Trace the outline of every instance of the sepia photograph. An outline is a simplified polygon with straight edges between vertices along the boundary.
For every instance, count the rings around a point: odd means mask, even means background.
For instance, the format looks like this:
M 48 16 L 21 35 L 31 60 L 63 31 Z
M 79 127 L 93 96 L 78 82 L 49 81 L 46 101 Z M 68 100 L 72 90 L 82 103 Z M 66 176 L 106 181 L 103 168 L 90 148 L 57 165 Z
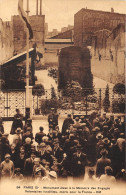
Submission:
M 126 191 L 126 159 L 125 126 L 125 71 L 126 49 L 126 0 L 0 0 L 0 195 L 26 195 L 30 194 L 55 195 L 101 194 L 102 195 L 125 195 Z

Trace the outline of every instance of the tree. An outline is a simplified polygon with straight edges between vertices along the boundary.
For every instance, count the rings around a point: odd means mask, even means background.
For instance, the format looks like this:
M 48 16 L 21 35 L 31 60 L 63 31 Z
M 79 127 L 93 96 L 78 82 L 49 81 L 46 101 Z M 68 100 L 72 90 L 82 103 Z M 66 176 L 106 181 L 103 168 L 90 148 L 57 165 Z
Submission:
M 51 86 L 51 99 L 57 99 L 57 98 L 55 90 L 53 86 Z
M 105 92 L 105 97 L 103 101 L 103 105 L 105 113 L 106 112 L 108 112 L 110 106 L 109 93 L 109 85 L 107 84 Z
M 115 84 L 115 86 L 113 88 L 113 92 L 120 95 L 123 94 L 125 94 L 125 85 L 121 83 L 119 83 Z

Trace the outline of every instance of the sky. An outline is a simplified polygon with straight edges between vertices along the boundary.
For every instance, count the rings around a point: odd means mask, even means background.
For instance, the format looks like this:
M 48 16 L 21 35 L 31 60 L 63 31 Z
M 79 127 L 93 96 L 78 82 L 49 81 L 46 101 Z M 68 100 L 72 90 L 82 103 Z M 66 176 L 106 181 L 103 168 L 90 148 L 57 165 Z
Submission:
M 111 8 L 114 8 L 114 11 L 118 13 L 125 13 L 126 15 L 126 0 L 78 0 L 43 0 L 43 6 L 42 11 L 45 16 L 45 20 L 48 24 L 49 31 L 53 30 L 51 29 L 56 29 L 61 30 L 62 27 L 65 27 L 69 25 L 73 25 L 74 23 L 74 14 L 78 12 L 80 9 L 84 8 L 96 10 L 111 11 Z M 18 14 L 18 10 L 17 8 L 18 4 L 18 0 L 0 0 L 0 17 L 3 21 L 7 21 L 11 20 L 11 16 L 13 15 L 17 15 Z M 31 15 L 35 15 L 36 13 L 36 0 L 29 0 L 30 14 Z M 24 10 L 26 10 L 26 1 L 28 0 L 24 0 Z

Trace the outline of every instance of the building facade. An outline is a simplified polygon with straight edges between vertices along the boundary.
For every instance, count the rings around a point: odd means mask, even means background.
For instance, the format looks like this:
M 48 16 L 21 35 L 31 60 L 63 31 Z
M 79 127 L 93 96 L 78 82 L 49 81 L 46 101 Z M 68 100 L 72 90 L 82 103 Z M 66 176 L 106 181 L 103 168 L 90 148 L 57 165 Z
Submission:
M 12 23 L 10 22 L 3 22 L 1 18 L 0 20 L 0 64 L 1 64 L 6 61 L 13 56 L 14 49 L 13 42 L 13 36 Z
M 38 47 L 39 52 L 44 53 L 44 49 L 45 31 L 45 16 L 43 15 L 32 15 L 34 16 L 29 16 L 29 20 L 31 25 L 31 27 L 33 31 L 33 39 L 30 40 L 30 44 L 29 48 L 32 48 L 34 44 L 37 44 L 37 49 Z M 19 16 L 14 16 L 12 17 L 13 31 L 14 49 L 16 53 L 18 53 L 22 52 L 26 50 L 26 28 L 24 24 L 21 20 Z
M 114 28 L 120 23 L 125 23 L 125 14 L 114 13 L 114 11 L 112 8 L 111 12 L 99 11 L 87 9 L 84 8 L 82 9 L 74 15 L 74 42 L 76 46 L 80 46 L 81 47 L 89 45 L 93 44 L 92 43 L 92 37 L 96 35 L 95 34 L 96 32 L 104 29 L 111 33 Z

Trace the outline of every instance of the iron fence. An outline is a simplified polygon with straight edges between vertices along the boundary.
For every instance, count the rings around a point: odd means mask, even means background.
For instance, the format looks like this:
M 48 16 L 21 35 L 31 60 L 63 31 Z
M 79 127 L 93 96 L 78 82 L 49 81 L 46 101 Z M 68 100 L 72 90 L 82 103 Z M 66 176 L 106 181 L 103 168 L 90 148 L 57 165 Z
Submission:
M 70 94 L 64 94 L 63 91 L 53 90 L 53 93 L 51 89 L 45 90 L 45 95 L 40 97 L 41 96 L 37 97 L 33 96 L 33 114 L 48 114 L 50 111 L 53 106 L 58 113 L 59 114 L 69 114 L 67 113 L 76 114 L 84 114 L 88 115 L 93 111 L 105 112 L 109 112 L 113 113 L 115 112 L 119 113 L 123 113 L 125 109 L 124 110 L 125 104 L 124 99 L 125 99 L 124 95 L 116 94 L 113 91 L 113 89 L 109 89 L 107 96 L 106 93 L 106 88 L 102 88 L 98 89 L 93 89 L 95 90 L 89 89 L 84 89 L 82 90 L 82 94 L 77 94 L 76 90 L 74 93 L 74 91 Z M 116 108 L 114 110 L 114 108 L 116 104 Z M 120 100 L 120 105 L 119 103 Z

